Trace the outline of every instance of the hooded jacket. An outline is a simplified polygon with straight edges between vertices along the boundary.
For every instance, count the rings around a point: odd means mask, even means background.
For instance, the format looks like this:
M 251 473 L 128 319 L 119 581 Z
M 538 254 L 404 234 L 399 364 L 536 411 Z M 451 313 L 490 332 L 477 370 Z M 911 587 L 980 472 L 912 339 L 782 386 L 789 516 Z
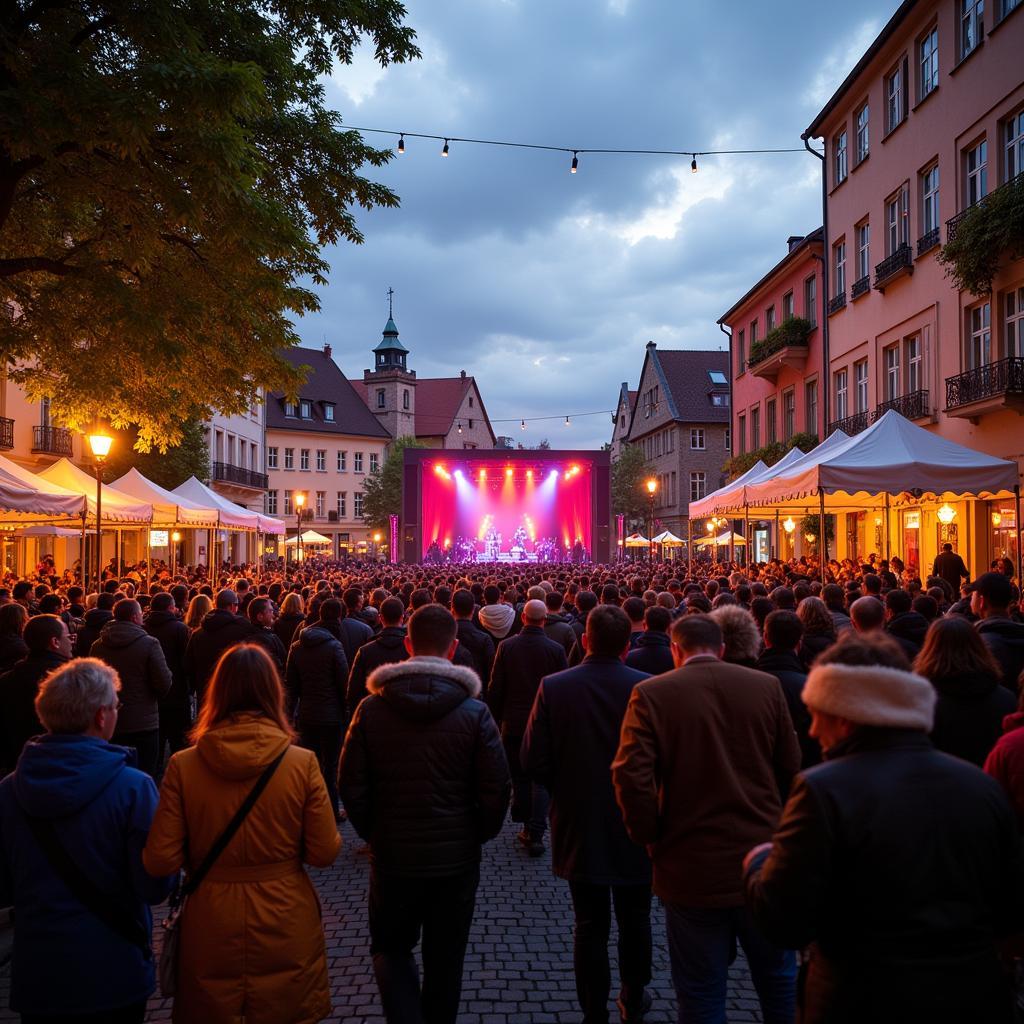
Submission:
M 231 647 L 246 640 L 252 632 L 252 627 L 248 619 L 239 616 L 226 609 L 210 611 L 203 619 L 200 627 L 192 633 L 186 650 L 185 665 L 190 685 L 201 703 L 209 680 L 221 655 Z
M 549 612 L 545 618 L 544 631 L 547 636 L 559 643 L 565 648 L 567 658 L 576 640 L 576 634 L 572 626 L 572 620 L 568 615 Z
M 110 928 L 71 894 L 35 841 L 25 813 L 52 821 L 61 842 L 100 890 L 129 908 L 148 932 L 153 924 L 147 904 L 159 904 L 170 891 L 171 879 L 150 877 L 143 869 L 141 856 L 157 801 L 157 791 L 150 777 L 132 767 L 135 753 L 90 736 L 46 734 L 26 745 L 15 772 L 0 783 L 0 904 L 13 907 L 17 920 L 13 948 L 11 1008 L 23 1013 L 58 1016 L 101 1012 L 144 1001 L 155 989 L 154 960 L 146 960 L 140 948 Z
M 359 703 L 368 695 L 367 680 L 376 669 L 385 664 L 390 664 L 407 660 L 409 656 L 405 646 L 406 628 L 402 626 L 389 626 L 383 628 L 375 639 L 359 648 L 349 676 L 346 701 L 348 714 L 350 718 Z
M 141 626 L 133 622 L 110 621 L 105 626 L 91 648 L 90 655 L 103 661 L 117 671 L 121 681 L 119 696 L 121 706 L 116 727 L 119 735 L 159 729 L 159 702 L 171 691 L 172 679 L 160 643 Z
M 179 709 L 187 708 L 189 692 L 185 669 L 185 653 L 189 641 L 190 631 L 184 623 L 173 611 L 151 611 L 145 618 L 143 624 L 144 629 L 159 642 L 172 678 L 172 685 L 170 690 L 161 701 L 161 706 Z
M 512 629 L 516 615 L 515 610 L 511 605 L 499 604 L 486 605 L 481 608 L 478 616 L 481 628 L 490 634 L 495 644 L 507 637 Z
M 998 677 L 987 672 L 969 672 L 931 680 L 938 694 L 931 737 L 936 748 L 981 767 L 1002 733 L 1003 719 L 1015 711 L 1016 701 L 1011 693 L 1001 685 Z
M 976 628 L 990 651 L 999 663 L 1003 671 L 1002 684 L 1016 694 L 1018 693 L 1018 680 L 1024 668 L 1024 625 L 1008 618 L 998 617 L 991 617 L 977 621 Z
M 314 725 L 320 723 L 342 724 L 346 721 L 346 688 L 348 677 L 348 664 L 342 643 L 332 632 L 320 625 L 305 628 L 289 650 L 286 673 L 286 684 L 292 706 L 298 706 L 298 720 L 301 725 Z
M 918 612 L 913 611 L 898 614 L 885 623 L 885 632 L 897 641 L 904 649 L 912 661 L 923 645 L 929 626 L 928 620 Z
M 297 613 L 285 615 L 280 615 L 274 623 L 274 631 L 282 642 L 283 646 L 286 651 L 290 648 L 292 642 L 297 639 L 296 632 L 305 621 L 304 615 Z
M 657 675 L 670 671 L 675 667 L 671 649 L 671 641 L 668 633 L 651 630 L 644 632 L 633 649 L 629 651 L 624 664 L 631 668 L 652 675 Z
M 66 663 L 67 659 L 59 652 L 48 651 L 40 653 L 30 653 L 21 661 L 0 677 L 0 734 L 3 740 L 3 748 L 0 754 L 0 776 L 13 771 L 24 746 L 31 738 L 44 732 L 35 710 L 35 701 L 41 680 L 54 669 Z
M 74 653 L 75 657 L 85 657 L 89 656 L 92 645 L 98 637 L 100 632 L 106 623 L 113 620 L 113 611 L 109 609 L 103 609 L 93 608 L 85 614 L 81 628 L 76 632 Z
M 438 657 L 419 657 L 379 668 L 368 678 L 369 697 L 358 706 L 348 732 L 340 761 L 339 790 L 351 822 L 360 836 L 369 842 L 376 870 L 401 877 L 448 877 L 478 866 L 481 846 L 500 832 L 510 793 L 508 767 L 499 734 L 487 707 L 477 699 L 481 684 L 475 672 Z

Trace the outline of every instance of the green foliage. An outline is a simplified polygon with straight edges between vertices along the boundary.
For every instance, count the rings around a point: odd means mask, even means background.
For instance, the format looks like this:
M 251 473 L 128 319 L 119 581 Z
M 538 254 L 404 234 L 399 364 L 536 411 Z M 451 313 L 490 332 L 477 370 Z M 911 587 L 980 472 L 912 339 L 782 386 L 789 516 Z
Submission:
M 748 366 L 752 366 L 785 347 L 789 346 L 806 345 L 808 336 L 813 326 L 808 320 L 796 317 L 790 317 L 767 333 L 765 337 L 750 346 L 748 361 Z
M 958 289 L 978 296 L 991 291 L 993 280 L 1003 262 L 1024 257 L 1024 176 L 1020 176 L 999 188 L 965 212 L 952 236 L 937 256 Z
M 787 442 L 774 442 L 758 449 L 734 456 L 725 463 L 724 472 L 730 479 L 734 479 L 754 466 L 759 460 L 770 466 L 778 461 L 790 450 L 795 447 L 806 453 L 818 445 L 818 436 L 811 432 L 795 433 Z
M 614 514 L 625 514 L 628 529 L 645 521 L 649 504 L 645 483 L 650 473 L 641 448 L 638 444 L 627 444 L 622 447 L 619 457 L 613 462 L 611 467 L 612 509 Z
M 279 356 L 298 341 L 291 318 L 319 308 L 312 286 L 327 283 L 322 246 L 363 240 L 351 209 L 398 206 L 394 192 L 358 174 L 362 165 L 381 167 L 392 153 L 369 147 L 327 107 L 323 79 L 337 65 L 348 65 L 362 39 L 382 65 L 419 56 L 402 4 L 394 0 L 235 0 L 229 3 L 137 3 L 132 0 L 21 0 L 0 5 L 0 317 L 0 366 L 8 362 L 32 401 L 49 396 L 55 420 L 77 431 L 105 418 L 117 429 L 136 424 L 140 447 L 176 445 L 182 438 L 183 408 L 243 413 L 261 388 L 297 392 L 302 376 Z
M 181 442 L 162 454 L 154 451 L 142 452 L 136 450 L 137 430 L 129 429 L 116 432 L 110 455 L 104 464 L 102 473 L 104 481 L 112 482 L 134 467 L 144 476 L 162 487 L 173 490 L 193 475 L 204 482 L 208 482 L 210 471 L 210 454 L 202 422 L 193 417 L 181 423 Z
M 403 463 L 403 453 L 406 448 L 420 448 L 425 447 L 414 436 L 402 436 L 395 439 L 390 445 L 382 467 L 365 478 L 363 485 L 363 519 L 371 529 L 387 531 L 391 513 L 401 516 Z

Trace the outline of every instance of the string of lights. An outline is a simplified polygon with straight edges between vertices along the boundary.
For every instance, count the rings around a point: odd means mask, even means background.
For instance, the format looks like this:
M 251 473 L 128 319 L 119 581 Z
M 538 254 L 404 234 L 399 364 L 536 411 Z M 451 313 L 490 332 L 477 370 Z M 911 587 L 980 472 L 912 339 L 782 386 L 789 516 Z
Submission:
M 584 418 L 594 416 L 614 416 L 613 410 L 600 410 L 591 412 L 524 417 L 497 418 L 490 421 L 494 423 L 514 423 L 518 421 L 522 430 L 526 429 L 527 423 L 556 420 L 563 420 L 566 426 L 570 425 L 573 418 Z
M 640 149 L 605 147 L 590 147 L 555 145 L 494 139 L 484 139 L 368 127 L 347 126 L 352 131 L 397 136 L 396 152 L 403 155 L 406 151 L 406 138 L 442 141 L 441 157 L 449 157 L 451 144 L 456 143 L 565 153 L 572 154 L 570 173 L 578 173 L 580 155 L 637 155 L 650 156 L 691 157 L 691 171 L 695 174 L 698 170 L 697 157 L 806 153 L 805 147 L 722 149 L 705 150 L 697 149 L 676 150 L 645 148 Z

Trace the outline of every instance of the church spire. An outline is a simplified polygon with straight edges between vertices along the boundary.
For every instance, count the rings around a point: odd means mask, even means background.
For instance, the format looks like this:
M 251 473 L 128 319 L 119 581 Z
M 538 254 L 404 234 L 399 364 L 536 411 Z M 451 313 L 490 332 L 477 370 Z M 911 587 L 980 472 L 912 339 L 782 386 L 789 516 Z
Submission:
M 387 322 L 384 328 L 381 341 L 374 350 L 376 371 L 389 370 L 399 370 L 406 371 L 406 360 L 408 351 L 399 339 L 399 332 L 393 318 L 393 301 L 394 289 L 389 287 L 388 291 L 389 315 Z

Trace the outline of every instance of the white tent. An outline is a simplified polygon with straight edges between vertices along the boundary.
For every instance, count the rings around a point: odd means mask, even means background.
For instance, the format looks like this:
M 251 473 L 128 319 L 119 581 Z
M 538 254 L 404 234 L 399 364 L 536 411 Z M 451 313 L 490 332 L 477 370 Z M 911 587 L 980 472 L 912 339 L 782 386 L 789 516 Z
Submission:
M 153 515 L 152 505 L 147 502 L 141 502 L 107 484 L 102 484 L 102 520 L 109 523 L 138 524 L 151 522 Z M 38 474 L 39 477 L 85 498 L 91 515 L 95 516 L 96 480 L 66 458 L 62 458 Z
M 314 530 L 307 530 L 302 535 L 301 539 L 304 546 L 329 546 L 333 543 L 331 539 Z M 297 545 L 297 538 L 293 536 L 284 541 L 286 545 L 293 546 Z
M 748 481 L 760 478 L 763 473 L 770 468 L 762 460 L 758 460 L 755 464 L 734 480 L 697 501 L 690 502 L 688 508 L 688 514 L 691 520 L 711 515 L 724 508 L 735 507 L 734 495 L 738 489 L 741 493 L 743 487 Z M 739 503 L 742 504 L 742 497 Z
M 650 543 L 650 540 L 639 533 L 635 533 L 626 537 L 624 543 L 626 547 L 649 547 Z
M 171 493 L 189 500 L 199 505 L 212 507 L 218 510 L 220 527 L 229 529 L 256 530 L 262 533 L 279 535 L 285 533 L 285 524 L 281 520 L 248 510 L 228 500 L 192 476 Z
M 40 524 L 15 530 L 12 536 L 19 537 L 33 537 L 37 538 L 48 537 L 62 539 L 81 539 L 81 533 L 80 529 L 71 529 L 53 524 Z
M 668 546 L 678 546 L 685 543 L 682 539 L 672 533 L 668 530 L 666 530 L 652 538 L 655 544 L 660 544 Z
M 741 534 L 733 534 L 732 531 L 726 531 L 716 536 L 710 536 L 698 539 L 694 541 L 694 546 L 705 546 L 714 544 L 716 546 L 729 546 L 731 543 L 737 545 L 743 545 L 747 542 Z
M 153 505 L 153 526 L 214 527 L 218 524 L 218 512 L 215 508 L 199 504 L 165 489 L 146 478 L 132 467 L 127 473 L 113 482 L 113 486 L 125 494 Z
M 82 495 L 52 483 L 0 455 L 0 509 L 7 514 L 1 517 L 8 521 L 17 519 L 74 516 L 80 516 L 87 506 Z

